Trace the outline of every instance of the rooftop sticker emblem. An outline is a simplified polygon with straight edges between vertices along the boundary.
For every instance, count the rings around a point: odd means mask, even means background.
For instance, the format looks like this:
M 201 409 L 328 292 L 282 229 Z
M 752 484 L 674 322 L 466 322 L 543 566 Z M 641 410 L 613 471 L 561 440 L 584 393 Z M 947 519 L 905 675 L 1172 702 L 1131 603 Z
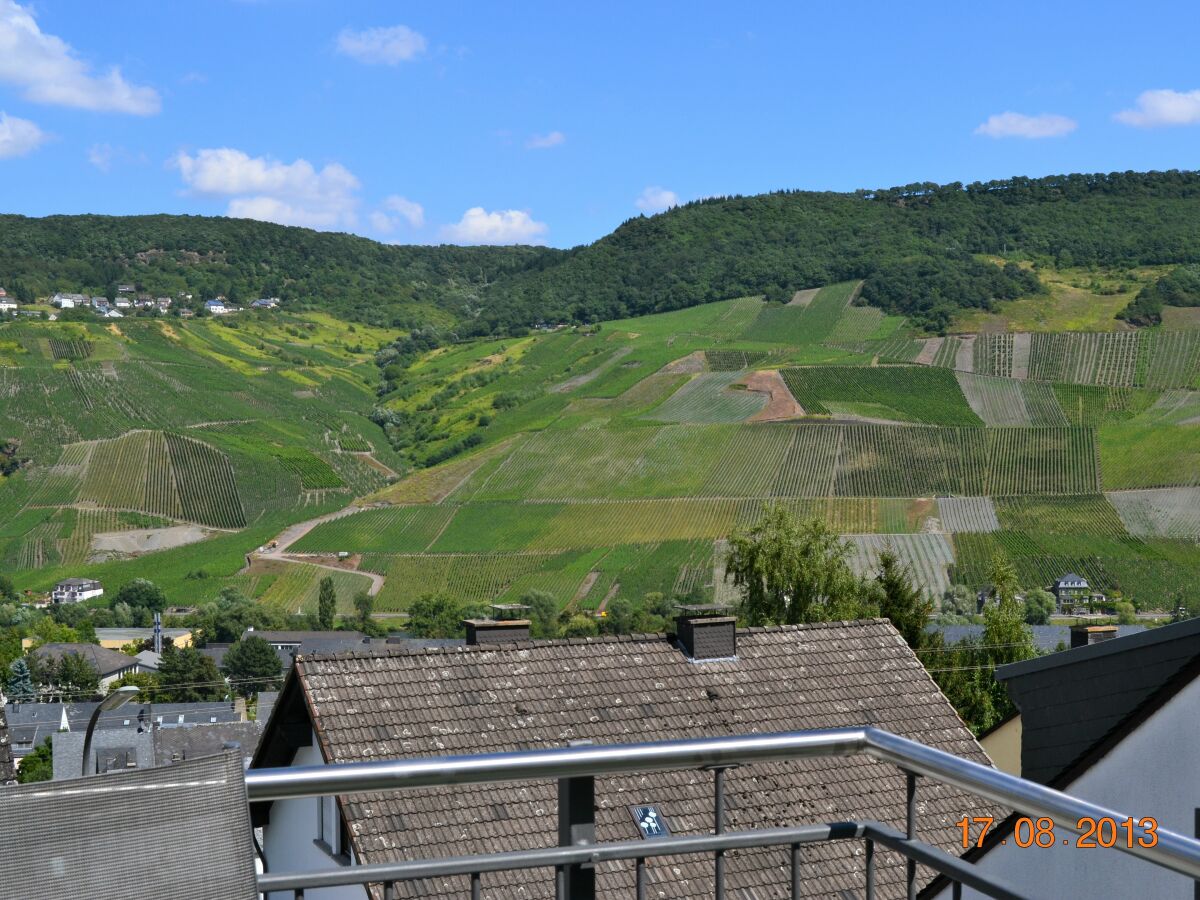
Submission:
M 637 825 L 642 838 L 651 839 L 669 837 L 671 833 L 668 825 L 656 806 L 648 805 L 644 806 L 631 806 L 630 810 Z

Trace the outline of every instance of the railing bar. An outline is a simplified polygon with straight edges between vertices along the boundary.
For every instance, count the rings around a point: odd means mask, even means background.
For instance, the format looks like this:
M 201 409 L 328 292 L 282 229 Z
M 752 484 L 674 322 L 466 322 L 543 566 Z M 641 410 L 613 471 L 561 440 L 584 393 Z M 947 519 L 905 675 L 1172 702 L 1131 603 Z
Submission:
M 1003 881 L 982 874 L 974 865 L 932 846 L 916 841 L 909 841 L 904 834 L 890 826 L 877 822 L 868 822 L 864 824 L 866 837 L 881 845 L 916 860 L 953 880 L 1000 900 L 1028 900 L 1028 895 L 1011 887 Z
M 644 857 L 638 857 L 636 861 L 636 896 L 637 900 L 645 900 L 646 883 L 646 862 Z
M 479 872 L 472 872 L 470 876 L 471 888 L 471 894 L 472 900 L 480 900 L 481 894 L 481 877 Z
M 875 851 L 875 842 L 868 838 L 865 842 L 865 865 L 866 871 L 865 875 L 866 883 L 865 895 L 867 900 L 875 900 L 875 865 L 874 861 Z
M 916 835 L 916 794 L 917 776 L 911 772 L 906 772 L 906 836 L 909 841 L 915 841 Z M 907 900 L 915 900 L 917 885 L 917 865 L 915 859 L 908 857 L 906 861 L 906 878 Z
M 556 900 L 567 900 L 566 895 L 566 867 L 560 864 L 555 871 L 555 894 Z
M 955 880 L 952 884 L 952 900 L 962 900 L 962 884 Z
M 791 894 L 792 900 L 799 900 L 800 896 L 801 880 L 800 867 L 801 865 L 800 844 L 794 842 L 791 846 L 790 860 L 791 864 Z
M 720 835 L 724 833 L 724 808 L 725 794 L 724 790 L 725 770 L 722 766 L 714 769 L 714 824 L 715 834 Z M 715 854 L 715 868 L 714 872 L 715 884 L 715 900 L 724 900 L 725 872 L 725 857 L 723 849 L 718 849 Z
M 304 888 L 298 888 L 293 891 L 294 900 L 304 900 Z
M 543 849 L 357 866 L 297 873 L 274 872 L 260 875 L 258 881 L 260 892 L 290 890 L 296 887 L 320 887 L 408 880 L 534 868 L 560 868 L 567 865 L 675 855 L 710 854 L 720 847 L 727 850 L 848 839 L 862 839 L 867 825 L 855 821 L 785 828 L 727 832 L 722 835 L 697 835 L 578 846 L 548 847 Z
M 384 883 L 384 900 L 395 900 L 396 889 L 396 885 L 395 881 L 388 881 Z

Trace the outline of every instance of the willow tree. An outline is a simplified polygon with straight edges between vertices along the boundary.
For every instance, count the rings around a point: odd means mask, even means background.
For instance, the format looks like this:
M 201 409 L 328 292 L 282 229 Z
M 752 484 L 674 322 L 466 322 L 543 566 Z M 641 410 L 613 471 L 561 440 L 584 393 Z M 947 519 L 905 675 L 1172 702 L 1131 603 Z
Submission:
M 878 614 L 874 589 L 852 572 L 847 560 L 851 547 L 819 517 L 799 522 L 781 505 L 771 504 L 757 523 L 732 534 L 726 562 L 726 578 L 731 578 L 743 595 L 741 614 L 749 625 L 789 624 L 859 618 Z

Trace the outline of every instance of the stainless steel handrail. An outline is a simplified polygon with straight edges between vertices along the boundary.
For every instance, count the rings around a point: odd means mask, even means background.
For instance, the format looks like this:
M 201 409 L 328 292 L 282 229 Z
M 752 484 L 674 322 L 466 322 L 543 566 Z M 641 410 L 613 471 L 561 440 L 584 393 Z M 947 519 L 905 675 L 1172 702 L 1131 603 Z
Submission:
M 1056 827 L 1079 833 L 1078 819 L 1110 817 L 1119 820 L 1131 817 L 893 734 L 870 727 L 606 746 L 593 745 L 547 750 L 423 759 L 349 763 L 327 766 L 250 770 L 245 777 L 250 802 L 428 786 L 550 779 L 578 776 L 689 769 L 790 759 L 864 754 L 904 770 L 954 786 L 1024 813 L 1053 818 Z M 1196 879 L 1200 879 L 1200 842 L 1159 827 L 1155 847 L 1117 845 L 1116 849 Z

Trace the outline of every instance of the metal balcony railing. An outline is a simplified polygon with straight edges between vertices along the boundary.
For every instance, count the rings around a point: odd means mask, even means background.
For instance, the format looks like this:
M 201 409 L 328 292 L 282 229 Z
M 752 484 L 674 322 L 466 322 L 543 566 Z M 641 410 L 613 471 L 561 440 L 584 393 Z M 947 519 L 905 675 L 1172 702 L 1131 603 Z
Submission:
M 267 873 L 258 877 L 261 892 L 290 892 L 303 899 L 305 889 L 351 885 L 381 885 L 389 900 L 397 882 L 436 877 L 463 876 L 473 898 L 479 898 L 483 874 L 506 870 L 554 868 L 557 900 L 586 900 L 594 896 L 593 864 L 611 860 L 634 861 L 638 899 L 645 896 L 645 862 L 648 858 L 709 853 L 714 857 L 715 897 L 724 897 L 724 853 L 735 849 L 790 847 L 792 897 L 801 895 L 800 859 L 804 844 L 856 838 L 865 841 L 865 893 L 868 900 L 875 897 L 875 847 L 880 845 L 906 857 L 907 897 L 916 897 L 918 863 L 945 875 L 956 898 L 964 885 L 998 898 L 1020 898 L 1026 895 L 959 858 L 918 839 L 916 832 L 917 779 L 924 776 L 1029 815 L 1050 817 L 1060 829 L 1086 818 L 1123 820 L 1129 816 L 878 729 L 854 728 L 613 746 L 578 746 L 552 750 L 248 771 L 245 778 L 250 802 L 419 787 L 559 779 L 559 846 L 542 849 L 356 866 L 301 873 Z M 725 769 L 750 763 L 862 754 L 898 767 L 906 776 L 906 833 L 877 821 L 857 821 L 728 832 L 723 829 Z M 597 776 L 691 769 L 711 770 L 714 774 L 714 834 L 672 837 L 626 842 L 595 842 L 592 779 Z M 1200 882 L 1200 841 L 1159 828 L 1154 847 L 1118 845 L 1113 847 Z

